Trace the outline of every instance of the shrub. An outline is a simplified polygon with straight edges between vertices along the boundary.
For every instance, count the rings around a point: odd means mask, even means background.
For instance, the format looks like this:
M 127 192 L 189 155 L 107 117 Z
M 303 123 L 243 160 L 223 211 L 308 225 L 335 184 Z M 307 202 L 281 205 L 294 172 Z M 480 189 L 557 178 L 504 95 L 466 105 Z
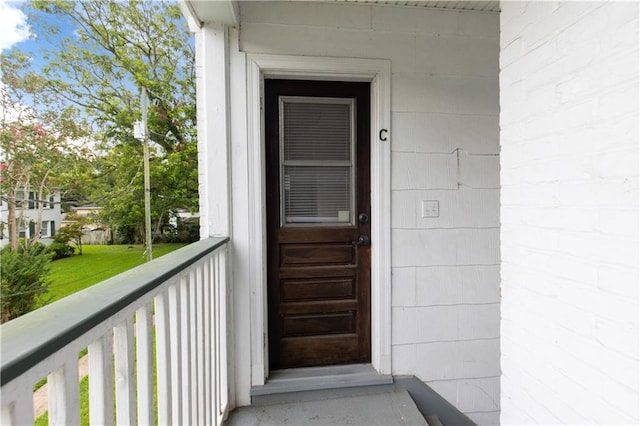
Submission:
M 74 247 L 64 243 L 55 242 L 48 246 L 48 250 L 52 256 L 52 260 L 55 260 L 67 257 L 73 256 L 75 253 L 75 249 Z
M 25 250 L 29 252 L 30 254 L 35 255 L 46 254 L 48 249 L 46 245 L 42 243 L 38 242 L 36 242 L 29 247 L 25 249 L 21 244 L 19 247 L 19 252 L 24 252 Z
M 0 274 L 1 285 L 0 290 L 0 323 L 5 322 L 29 312 L 37 307 L 38 296 L 48 291 L 48 282 L 47 277 L 50 271 L 50 254 L 40 248 L 29 248 L 15 251 L 7 247 L 1 251 Z
M 191 243 L 199 240 L 199 230 L 200 232 L 199 222 L 190 220 L 186 221 L 179 218 L 177 220 L 177 226 L 171 228 L 163 233 L 163 234 L 160 238 L 160 242 L 167 243 Z
M 71 221 L 71 223 L 65 226 L 61 227 L 53 237 L 55 243 L 69 244 L 69 242 L 73 242 L 76 246 L 80 255 L 82 255 L 82 237 L 84 234 L 86 225 L 89 223 L 89 219 L 85 217 L 81 216 L 73 212 L 71 212 L 66 214 L 66 220 Z
M 63 244 L 67 244 L 72 238 L 72 237 L 69 232 L 64 228 L 66 227 L 62 227 L 57 231 L 53 237 L 53 239 L 54 243 Z

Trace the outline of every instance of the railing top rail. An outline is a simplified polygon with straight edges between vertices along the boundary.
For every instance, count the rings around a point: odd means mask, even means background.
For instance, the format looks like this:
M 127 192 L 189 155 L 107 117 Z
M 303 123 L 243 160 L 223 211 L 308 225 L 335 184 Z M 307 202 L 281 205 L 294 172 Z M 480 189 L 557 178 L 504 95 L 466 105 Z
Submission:
M 26 371 L 51 354 L 57 351 L 97 325 L 114 315 L 179 272 L 228 242 L 229 237 L 216 237 L 201 240 L 106 280 L 93 286 L 1 325 L 0 327 L 1 353 L 0 381 L 3 386 Z

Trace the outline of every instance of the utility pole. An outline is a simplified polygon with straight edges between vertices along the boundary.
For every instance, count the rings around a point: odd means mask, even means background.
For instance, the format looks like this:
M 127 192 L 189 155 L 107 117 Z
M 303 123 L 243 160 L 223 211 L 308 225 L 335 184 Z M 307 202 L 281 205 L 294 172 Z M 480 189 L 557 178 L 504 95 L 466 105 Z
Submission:
M 142 86 L 141 95 L 141 104 L 142 122 L 134 124 L 134 137 L 138 139 L 142 139 L 143 145 L 144 184 L 145 223 L 145 251 L 147 261 L 152 260 L 151 218 L 150 195 L 150 182 L 149 159 L 149 143 L 148 118 L 148 100 L 146 88 Z

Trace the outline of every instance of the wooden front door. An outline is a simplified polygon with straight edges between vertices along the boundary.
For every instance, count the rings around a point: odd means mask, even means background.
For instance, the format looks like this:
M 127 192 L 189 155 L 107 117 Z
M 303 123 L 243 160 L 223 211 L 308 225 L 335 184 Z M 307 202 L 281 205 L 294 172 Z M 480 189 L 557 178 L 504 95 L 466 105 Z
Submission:
M 266 79 L 265 83 L 266 173 L 268 262 L 269 357 L 271 370 L 286 368 L 370 362 L 370 216 L 370 83 L 279 80 Z

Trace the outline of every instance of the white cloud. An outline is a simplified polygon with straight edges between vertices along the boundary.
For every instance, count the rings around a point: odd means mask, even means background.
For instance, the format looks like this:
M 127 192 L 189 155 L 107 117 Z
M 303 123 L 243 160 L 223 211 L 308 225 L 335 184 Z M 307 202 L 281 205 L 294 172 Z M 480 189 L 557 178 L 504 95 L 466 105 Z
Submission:
M 27 22 L 27 18 L 23 12 L 15 7 L 6 3 L 6 0 L 0 0 L 0 28 L 3 28 L 0 32 L 0 52 L 10 49 L 15 44 L 28 39 L 31 33 L 31 30 Z

